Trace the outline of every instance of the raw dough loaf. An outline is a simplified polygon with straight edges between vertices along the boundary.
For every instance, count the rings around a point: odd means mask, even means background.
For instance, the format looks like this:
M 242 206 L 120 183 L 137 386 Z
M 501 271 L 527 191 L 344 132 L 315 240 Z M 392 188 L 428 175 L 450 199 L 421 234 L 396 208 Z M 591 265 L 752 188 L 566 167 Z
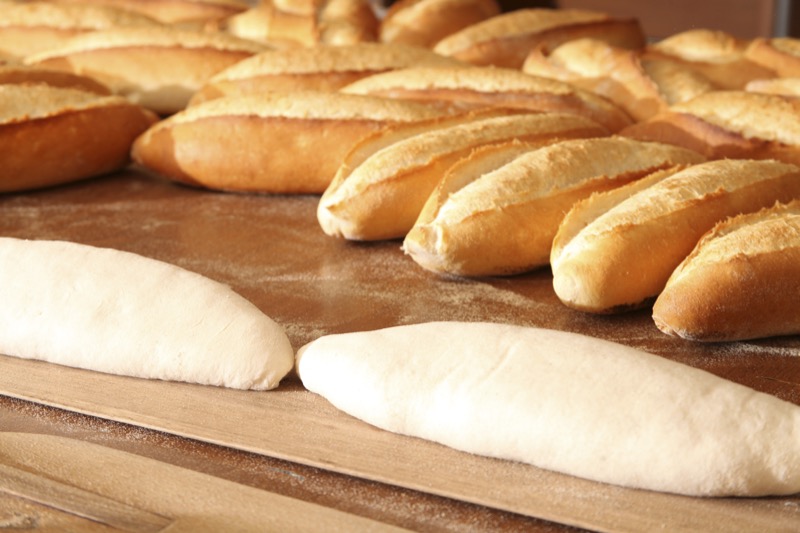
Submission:
M 242 389 L 271 390 L 292 369 L 294 352 L 283 329 L 252 304 L 226 286 L 175 266 L 127 252 L 59 241 L 32 241 L 0 237 L 0 277 L 3 281 L 3 304 L 0 308 L 0 353 L 108 373 L 145 378 L 182 381 Z
M 298 371 L 304 385 L 349 414 L 386 430 L 428 439 L 472 453 L 531 463 L 541 467 L 612 484 L 692 495 L 745 495 L 790 494 L 800 491 L 800 407 L 696 369 L 622 345 L 572 333 L 499 324 L 439 322 L 321 337 L 301 348 L 297 356 Z

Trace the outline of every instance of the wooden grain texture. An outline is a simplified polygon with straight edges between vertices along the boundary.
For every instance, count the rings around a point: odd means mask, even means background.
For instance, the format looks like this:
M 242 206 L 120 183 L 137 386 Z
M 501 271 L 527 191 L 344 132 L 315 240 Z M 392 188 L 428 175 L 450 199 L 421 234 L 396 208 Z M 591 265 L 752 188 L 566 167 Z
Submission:
M 331 509 L 244 486 L 121 451 L 62 437 L 17 433 L 0 433 L 0 489 L 110 526 L 121 531 L 161 531 L 174 533 L 178 531 L 211 532 L 220 531 L 259 532 L 326 531 L 404 531 L 397 528 Z
M 440 278 L 422 270 L 401 253 L 398 242 L 348 244 L 325 236 L 315 220 L 316 196 L 289 197 L 222 194 L 176 186 L 142 174 L 132 173 L 29 194 L 0 197 L 0 234 L 16 237 L 62 239 L 123 249 L 176 264 L 228 284 L 284 326 L 295 348 L 321 335 L 433 320 L 484 320 L 545 327 L 588 334 L 640 348 L 800 404 L 800 337 L 700 346 L 660 334 L 646 311 L 613 317 L 596 317 L 569 310 L 559 303 L 552 290 L 552 277 L 547 269 L 509 278 L 468 280 Z M 291 376 L 275 391 L 256 393 L 118 377 L 0 356 L 0 394 L 64 408 L 421 491 L 594 530 L 617 531 L 732 529 L 739 531 L 790 530 L 800 521 L 800 498 L 795 497 L 752 499 L 699 499 L 625 489 L 569 477 L 523 465 L 469 455 L 438 445 L 377 430 L 342 413 L 306 390 Z

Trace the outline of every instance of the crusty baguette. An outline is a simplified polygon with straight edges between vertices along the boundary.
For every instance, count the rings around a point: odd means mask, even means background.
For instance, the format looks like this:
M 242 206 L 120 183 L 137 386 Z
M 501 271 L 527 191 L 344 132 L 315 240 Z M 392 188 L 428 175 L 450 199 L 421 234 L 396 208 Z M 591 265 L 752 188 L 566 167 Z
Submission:
M 653 318 L 658 328 L 668 334 L 699 341 L 732 341 L 800 333 L 800 200 L 783 204 L 754 213 L 734 217 L 718 224 L 702 238 L 693 251 L 674 271 L 653 307 Z
M 266 93 L 262 95 L 221 98 L 191 107 L 157 124 L 135 141 L 132 153 L 134 160 L 143 166 L 177 181 L 213 189 L 248 192 L 283 193 L 322 193 L 329 184 L 350 147 L 369 134 L 394 123 L 424 120 L 440 115 L 441 111 L 421 104 L 371 97 L 322 92 L 305 91 L 297 93 Z
M 778 77 L 800 77 L 800 39 L 789 37 L 776 38 L 757 38 L 750 42 L 744 52 L 745 57 L 769 70 L 774 71 Z
M 319 43 L 323 45 L 339 46 L 350 45 L 365 42 L 374 42 L 378 41 L 379 23 L 377 16 L 368 0 L 327 0 L 319 9 L 317 16 Z
M 142 28 L 124 28 L 94 32 L 74 37 L 62 47 L 28 57 L 27 64 L 79 73 L 89 73 L 107 86 L 116 94 L 120 94 L 160 114 L 171 114 L 184 108 L 193 94 L 198 90 L 217 72 L 266 49 L 263 45 L 219 33 L 179 30 L 165 26 Z
M 0 56 L 21 60 L 27 56 L 62 46 L 67 40 L 82 33 L 128 26 L 160 26 L 159 22 L 145 15 L 111 7 L 80 4 L 73 5 L 44 2 L 30 2 L 26 3 L 0 3 Z
M 780 201 L 789 201 L 800 196 L 800 170 L 797 166 L 776 161 L 752 160 L 720 160 L 694 165 L 626 198 L 594 219 L 560 248 L 560 253 L 551 257 L 555 292 L 562 302 L 572 308 L 595 313 L 609 313 L 637 308 L 647 304 L 661 292 L 672 272 L 691 251 L 704 233 L 721 220 L 737 214 L 756 211 Z M 592 201 L 577 205 L 573 209 L 591 209 Z
M 401 238 L 411 229 L 431 192 L 448 168 L 477 147 L 517 139 L 545 144 L 561 139 L 605 135 L 607 131 L 592 121 L 578 116 L 553 114 L 518 114 L 476 120 L 411 136 L 375 152 L 341 179 L 337 179 L 321 198 L 317 213 L 320 225 L 327 234 L 354 240 L 373 240 Z
M 110 89 L 96 80 L 90 77 L 62 71 L 38 68 L 15 64 L 0 65 L 0 84 L 43 84 L 55 87 L 79 89 L 101 95 L 111 95 Z
M 618 137 L 564 140 L 536 150 L 532 149 L 500 166 L 465 177 L 462 170 L 449 173 L 441 182 L 404 242 L 404 248 L 418 264 L 434 272 L 467 276 L 505 275 L 523 272 L 548 264 L 553 239 L 564 215 L 575 202 L 593 193 L 618 187 L 658 170 L 680 164 L 694 164 L 704 160 L 699 154 L 670 145 L 640 142 Z
M 602 13 L 582 10 L 529 8 L 516 10 L 500 14 L 465 28 L 446 37 L 437 43 L 433 49 L 438 53 L 478 65 L 492 65 L 520 69 L 530 51 L 538 47 L 552 48 L 564 42 L 583 37 L 594 37 L 622 47 L 635 49 L 644 46 L 646 41 L 641 27 L 636 19 L 617 19 Z
M 225 18 L 248 9 L 249 3 L 245 0 L 92 0 L 49 0 L 56 3 L 79 4 L 89 3 L 99 5 L 105 5 L 144 14 L 166 24 L 177 25 L 191 24 L 217 20 Z
M 626 128 L 619 134 L 642 140 L 664 142 L 679 145 L 700 152 L 710 159 L 732 158 L 753 159 L 776 159 L 795 164 L 800 162 L 800 99 L 779 95 L 740 91 L 712 91 L 698 96 L 688 101 L 673 105 L 670 109 L 647 120 Z
M 558 79 L 604 96 L 626 111 L 636 121 L 645 120 L 660 112 L 666 111 L 670 105 L 687 100 L 714 89 L 713 84 L 704 76 L 674 61 L 651 59 L 642 59 L 638 51 L 616 47 L 600 40 L 586 38 L 570 41 L 559 46 L 548 54 L 541 48 L 531 52 L 523 66 L 523 71 L 529 74 Z
M 400 0 L 392 4 L 381 21 L 379 36 L 380 42 L 399 43 L 428 47 L 432 47 L 443 38 L 467 27 L 500 14 L 500 7 L 496 0 Z
M 268 50 L 234 64 L 212 77 L 190 100 L 191 105 L 222 96 L 255 94 L 271 91 L 282 92 L 304 90 L 334 91 L 365 77 L 386 71 L 415 66 L 458 66 L 458 61 L 438 55 L 425 48 L 401 45 L 370 43 L 360 43 L 353 45 L 298 47 L 276 50 Z
M 604 98 L 565 82 L 529 75 L 513 69 L 489 67 L 455 68 L 445 67 L 411 67 L 366 77 L 343 88 L 342 92 L 353 94 L 368 94 L 405 99 L 440 102 L 444 105 L 463 107 L 475 107 L 498 106 L 542 111 L 579 114 L 587 117 L 615 132 L 631 124 L 632 120 L 622 109 Z
M 667 59 L 678 62 L 700 73 L 721 89 L 742 89 L 750 80 L 774 77 L 774 71 L 753 61 L 745 55 L 749 42 L 738 38 L 725 31 L 697 28 L 678 33 L 647 46 L 642 56 L 649 59 Z
M 54 87 L 44 84 L 7 84 L 0 87 L 0 192 L 27 190 L 75 181 L 118 170 L 129 163 L 129 151 L 134 139 L 158 119 L 154 114 L 118 96 L 101 96 L 92 92 L 69 88 Z
M 291 10 L 280 7 L 276 1 L 263 0 L 245 11 L 231 16 L 220 21 L 216 25 L 215 29 L 237 37 L 262 43 L 279 48 L 299 46 L 315 46 L 319 41 L 319 34 L 316 16 L 316 6 L 311 11 L 300 9 Z

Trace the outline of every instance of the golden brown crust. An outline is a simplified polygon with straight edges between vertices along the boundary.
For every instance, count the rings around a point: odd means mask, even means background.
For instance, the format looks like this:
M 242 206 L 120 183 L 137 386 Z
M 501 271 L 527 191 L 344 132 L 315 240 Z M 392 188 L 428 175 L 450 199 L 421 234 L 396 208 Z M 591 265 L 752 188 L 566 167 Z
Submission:
M 661 292 L 672 272 L 691 251 L 704 233 L 726 217 L 758 210 L 780 201 L 788 201 L 800 196 L 800 167 L 774 161 L 731 160 L 709 162 L 693 166 L 630 196 L 596 218 L 564 245 L 559 256 L 553 259 L 554 288 L 559 298 L 570 307 L 594 313 L 609 313 L 644 306 Z
M 88 2 L 98 5 L 104 5 L 144 14 L 163 23 L 172 24 L 181 24 L 219 20 L 233 15 L 248 9 L 249 5 L 245 0 L 50 0 L 59 3 L 84 3 Z
M 800 77 L 800 39 L 786 37 L 784 38 L 761 38 L 755 39 L 749 44 L 744 53 L 746 58 L 774 72 L 778 77 Z
M 671 109 L 648 120 L 631 126 L 622 131 L 621 135 L 638 139 L 671 143 L 698 151 L 711 159 L 734 158 L 763 159 L 775 159 L 792 163 L 800 163 L 800 100 L 783 96 L 736 91 L 718 91 L 707 93 L 682 104 L 674 105 Z
M 478 147 L 491 144 L 504 143 L 513 139 L 543 145 L 563 139 L 606 135 L 607 131 L 592 121 L 581 117 L 561 114 L 513 114 L 474 120 L 418 134 L 398 141 L 374 152 L 332 185 L 322 197 L 318 210 L 318 221 L 327 234 L 354 240 L 373 240 L 402 238 L 413 226 L 429 196 L 442 176 L 452 165 Z
M 365 42 L 374 42 L 378 41 L 379 21 L 368 0 L 327 0 L 319 10 L 317 17 L 320 44 L 336 46 L 350 45 Z
M 180 31 L 168 28 L 128 28 L 112 31 L 95 32 L 77 37 L 61 48 L 28 58 L 27 64 L 73 72 L 78 74 L 89 73 L 112 90 L 160 114 L 171 114 L 184 108 L 193 94 L 218 72 L 263 50 L 263 46 L 222 35 L 208 35 L 192 31 Z
M 537 47 L 551 49 L 566 41 L 587 37 L 599 39 L 624 48 L 639 48 L 645 45 L 644 34 L 637 20 L 633 19 L 624 20 L 611 18 L 605 14 L 588 11 L 561 9 L 557 10 L 532 8 L 516 10 L 493 17 L 483 22 L 475 24 L 445 38 L 433 47 L 436 52 L 478 65 L 492 65 L 513 68 L 521 68 L 528 54 Z
M 272 91 L 284 91 L 311 90 L 334 91 L 370 75 L 412 66 L 454 66 L 459 62 L 441 56 L 421 47 L 372 43 L 360 43 L 353 45 L 301 47 L 279 50 L 269 50 L 241 61 L 217 74 L 192 97 L 191 105 L 225 95 L 244 95 Z
M 616 188 L 660 169 L 679 164 L 700 163 L 704 158 L 693 152 L 664 144 L 638 142 L 618 137 L 567 140 L 524 153 L 504 164 L 480 174 L 476 173 L 471 181 L 450 172 L 441 185 L 448 193 L 439 193 L 436 206 L 426 205 L 426 217 L 421 216 L 407 237 L 404 245 L 413 258 L 424 267 L 441 273 L 474 276 L 516 274 L 549 264 L 552 241 L 565 213 L 579 200 L 597 192 Z
M 408 44 L 426 47 L 431 47 L 445 37 L 467 27 L 500 14 L 500 8 L 496 0 L 401 0 L 391 5 L 380 25 L 379 40 L 383 42 Z
M 104 85 L 92 78 L 68 72 L 17 65 L 0 65 L 0 84 L 4 85 L 15 84 L 43 84 L 56 87 L 80 89 L 100 95 L 110 95 L 111 91 Z
M 128 164 L 130 147 L 136 137 L 158 119 L 155 115 L 119 97 L 104 97 L 84 91 L 39 85 L 32 86 L 0 85 L 0 101 L 5 112 L 0 123 L 0 159 L 3 163 L 0 173 L 0 192 L 18 191 L 45 187 L 79 180 L 118 170 Z
M 512 69 L 488 67 L 454 68 L 445 67 L 435 68 L 420 67 L 396 70 L 368 77 L 343 88 L 343 92 L 355 94 L 370 94 L 396 98 L 426 101 L 436 101 L 464 108 L 487 107 L 505 107 L 538 111 L 569 113 L 585 116 L 615 132 L 631 124 L 631 118 L 616 105 L 597 95 L 564 82 L 530 75 Z
M 414 104 L 332 93 L 275 93 L 249 97 L 223 98 L 192 107 L 158 124 L 143 134 L 134 144 L 132 154 L 135 161 L 141 165 L 174 180 L 213 189 L 236 191 L 276 193 L 321 193 L 328 186 L 347 150 L 361 138 L 394 122 L 424 120 L 440 114 L 430 108 Z
M 653 318 L 658 328 L 666 333 L 697 341 L 732 341 L 800 333 L 800 307 L 797 303 L 797 296 L 800 292 L 800 202 L 795 201 L 787 205 L 780 205 L 751 214 L 738 216 L 720 223 L 702 238 L 690 255 L 675 270 L 653 306 Z

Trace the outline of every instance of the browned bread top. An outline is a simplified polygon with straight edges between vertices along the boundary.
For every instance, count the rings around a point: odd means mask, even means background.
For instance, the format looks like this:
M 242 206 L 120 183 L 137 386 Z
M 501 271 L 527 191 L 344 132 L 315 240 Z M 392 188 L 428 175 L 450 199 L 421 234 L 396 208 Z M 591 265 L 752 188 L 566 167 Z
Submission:
M 63 29 L 97 30 L 110 28 L 118 26 L 155 26 L 161 23 L 146 15 L 103 5 L 79 4 L 63 4 L 43 2 L 31 2 L 29 3 L 14 3 L 0 4 L 0 27 L 49 27 Z
M 12 84 L 10 85 L 0 85 L 0 124 L 4 125 L 48 117 L 72 110 L 86 109 L 120 104 L 131 105 L 125 98 L 117 96 L 101 96 L 95 93 L 79 89 L 55 87 L 42 84 L 30 85 Z

